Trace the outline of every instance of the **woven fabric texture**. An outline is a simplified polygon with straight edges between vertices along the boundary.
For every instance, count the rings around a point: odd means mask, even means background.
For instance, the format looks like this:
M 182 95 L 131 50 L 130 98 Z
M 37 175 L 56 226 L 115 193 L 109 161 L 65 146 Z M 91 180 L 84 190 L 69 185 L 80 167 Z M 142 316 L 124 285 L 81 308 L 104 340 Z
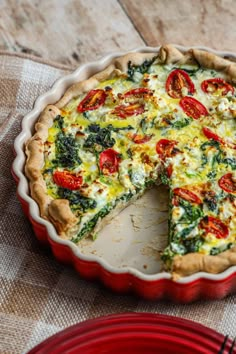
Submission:
M 24 115 L 31 110 L 37 96 L 47 91 L 58 78 L 67 73 L 72 69 L 25 56 L 16 56 L 0 52 L 0 192 L 1 217 L 0 223 L 0 354 L 11 354 L 26 353 L 37 344 L 53 334 L 71 325 L 88 319 L 110 314 L 116 314 L 126 312 L 145 312 L 158 313 L 177 316 L 195 321 L 232 337 L 236 335 L 236 296 L 232 295 L 220 301 L 205 302 L 201 301 L 192 304 L 182 305 L 165 302 L 150 302 L 141 300 L 131 295 L 123 296 L 117 295 L 104 288 L 99 284 L 85 281 L 72 269 L 57 262 L 53 257 L 50 251 L 42 247 L 37 241 L 29 222 L 23 213 L 16 196 L 16 186 L 11 174 L 11 167 L 13 160 L 13 141 L 20 131 L 21 121 Z

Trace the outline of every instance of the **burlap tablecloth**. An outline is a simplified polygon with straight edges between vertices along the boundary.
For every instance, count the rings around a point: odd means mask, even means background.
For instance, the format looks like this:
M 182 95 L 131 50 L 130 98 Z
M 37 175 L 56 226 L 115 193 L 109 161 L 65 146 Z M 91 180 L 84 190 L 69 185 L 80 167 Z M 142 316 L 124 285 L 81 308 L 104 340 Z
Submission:
M 53 334 L 73 324 L 92 318 L 105 315 L 130 311 L 159 313 L 177 316 L 193 320 L 232 337 L 236 335 L 236 296 L 229 296 L 221 301 L 199 302 L 188 305 L 181 305 L 164 302 L 149 302 L 141 300 L 133 296 L 119 296 L 110 292 L 101 285 L 82 280 L 74 270 L 58 263 L 53 257 L 50 251 L 43 248 L 35 238 L 31 225 L 24 215 L 16 196 L 16 187 L 10 172 L 13 159 L 12 144 L 19 131 L 22 118 L 32 107 L 36 97 L 49 89 L 56 79 L 72 70 L 72 68 L 47 62 L 31 57 L 0 52 L 0 198 L 1 217 L 0 222 L 0 353 L 25 353 L 37 344 Z

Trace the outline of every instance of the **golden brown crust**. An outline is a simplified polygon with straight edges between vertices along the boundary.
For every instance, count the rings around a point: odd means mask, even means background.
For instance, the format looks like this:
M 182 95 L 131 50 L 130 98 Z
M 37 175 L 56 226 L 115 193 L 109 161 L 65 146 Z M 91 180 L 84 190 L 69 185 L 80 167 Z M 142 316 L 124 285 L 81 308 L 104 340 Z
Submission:
M 69 205 L 69 201 L 64 199 L 55 199 L 57 200 L 52 200 L 48 208 L 49 215 L 48 216 L 49 218 L 56 227 L 57 230 L 60 235 L 64 235 L 65 237 L 66 232 L 75 225 L 78 221 L 78 220 L 74 215 L 71 210 Z
M 214 256 L 210 255 L 206 255 L 198 253 L 190 253 L 182 256 L 178 255 L 174 257 L 172 265 L 172 271 L 173 279 L 177 280 L 177 279 L 181 277 L 190 275 L 200 271 L 215 274 L 221 273 L 233 265 L 236 265 L 236 247 L 231 248 L 231 249 Z
M 35 132 L 31 139 L 26 144 L 26 151 L 27 159 L 25 168 L 26 176 L 29 178 L 31 194 L 38 204 L 40 209 L 41 216 L 51 221 L 56 228 L 59 234 L 66 238 L 66 234 L 78 221 L 70 209 L 68 200 L 60 199 L 55 200 L 47 195 L 46 185 L 41 173 L 41 169 L 44 163 L 44 143 L 47 139 L 48 135 L 48 129 L 53 123 L 54 118 L 61 113 L 61 109 L 72 99 L 93 89 L 102 81 L 113 77 L 125 74 L 128 68 L 128 63 L 131 61 L 133 65 L 141 65 L 145 59 L 149 60 L 156 56 L 159 63 L 166 64 L 197 64 L 206 68 L 210 68 L 226 73 L 228 81 L 236 82 L 236 63 L 235 63 L 202 50 L 192 49 L 184 53 L 170 45 L 165 45 L 160 48 L 159 52 L 155 53 L 131 53 L 116 59 L 104 70 L 94 75 L 88 79 L 75 84 L 68 88 L 62 98 L 56 104 L 47 106 L 40 116 L 38 121 L 35 126 Z M 205 271 L 211 273 L 219 273 L 226 269 L 230 266 L 236 264 L 236 246 L 230 250 L 224 252 L 216 256 L 203 255 L 195 253 L 182 256 L 175 256 L 172 265 L 173 276 L 175 279 L 179 277 L 189 275 L 199 271 Z M 112 213 L 99 222 L 94 232 L 101 228 L 111 217 Z M 116 213 L 127 206 L 123 204 L 116 208 Z
M 159 57 L 159 62 L 163 64 L 173 64 L 182 60 L 184 56 L 184 54 L 174 47 L 170 45 L 165 45 L 160 48 L 159 54 L 158 59 Z
M 53 123 L 55 116 L 61 112 L 53 105 L 48 105 L 45 109 L 41 114 L 38 121 L 35 126 L 35 133 L 32 137 L 27 143 L 25 149 L 26 154 L 27 158 L 25 168 L 25 173 L 29 180 L 30 188 L 32 197 L 38 203 L 40 210 L 41 217 L 48 218 L 48 207 L 53 199 L 47 194 L 46 186 L 45 182 L 41 173 L 41 170 L 44 164 L 44 142 L 46 141 L 48 134 L 48 129 Z

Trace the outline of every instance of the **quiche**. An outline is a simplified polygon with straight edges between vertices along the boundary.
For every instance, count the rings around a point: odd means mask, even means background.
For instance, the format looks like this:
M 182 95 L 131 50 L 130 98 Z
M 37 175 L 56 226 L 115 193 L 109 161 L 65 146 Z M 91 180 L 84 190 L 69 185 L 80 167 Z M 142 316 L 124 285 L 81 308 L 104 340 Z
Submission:
M 162 252 L 163 265 L 175 278 L 192 274 L 199 271 L 218 273 L 236 264 L 236 98 L 235 90 L 236 76 L 236 63 L 205 51 L 193 49 L 183 53 L 171 45 L 161 46 L 157 53 L 131 53 L 117 59 L 103 71 L 70 87 L 59 101 L 46 107 L 38 119 L 33 136 L 26 144 L 27 161 L 25 169 L 30 185 L 31 196 L 39 205 L 41 216 L 52 223 L 61 237 L 77 244 L 85 237 L 92 236 L 125 207 L 142 196 L 145 191 L 161 183 L 166 185 L 169 191 L 169 233 L 168 246 Z

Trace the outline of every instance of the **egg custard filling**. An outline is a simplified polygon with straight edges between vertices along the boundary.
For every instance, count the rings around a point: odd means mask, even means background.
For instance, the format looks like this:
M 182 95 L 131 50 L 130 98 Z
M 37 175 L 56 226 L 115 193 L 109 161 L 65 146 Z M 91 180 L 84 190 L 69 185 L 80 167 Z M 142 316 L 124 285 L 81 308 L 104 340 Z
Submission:
M 30 181 L 31 195 L 39 204 L 41 216 L 51 221 L 56 228 L 59 235 L 77 244 L 81 239 L 90 235 L 95 236 L 98 230 L 116 214 L 154 185 L 164 183 L 169 189 L 169 243 L 161 255 L 166 269 L 179 276 L 191 274 L 201 270 L 213 273 L 217 273 L 236 263 L 236 140 L 236 96 L 235 92 L 236 72 L 235 64 L 209 53 L 197 50 L 192 50 L 183 54 L 170 45 L 160 48 L 159 53 L 147 54 L 135 53 L 119 58 L 106 69 L 87 80 L 74 85 L 68 89 L 60 101 L 53 105 L 46 107 L 35 126 L 35 133 L 26 146 L 27 161 L 26 166 L 26 174 Z

